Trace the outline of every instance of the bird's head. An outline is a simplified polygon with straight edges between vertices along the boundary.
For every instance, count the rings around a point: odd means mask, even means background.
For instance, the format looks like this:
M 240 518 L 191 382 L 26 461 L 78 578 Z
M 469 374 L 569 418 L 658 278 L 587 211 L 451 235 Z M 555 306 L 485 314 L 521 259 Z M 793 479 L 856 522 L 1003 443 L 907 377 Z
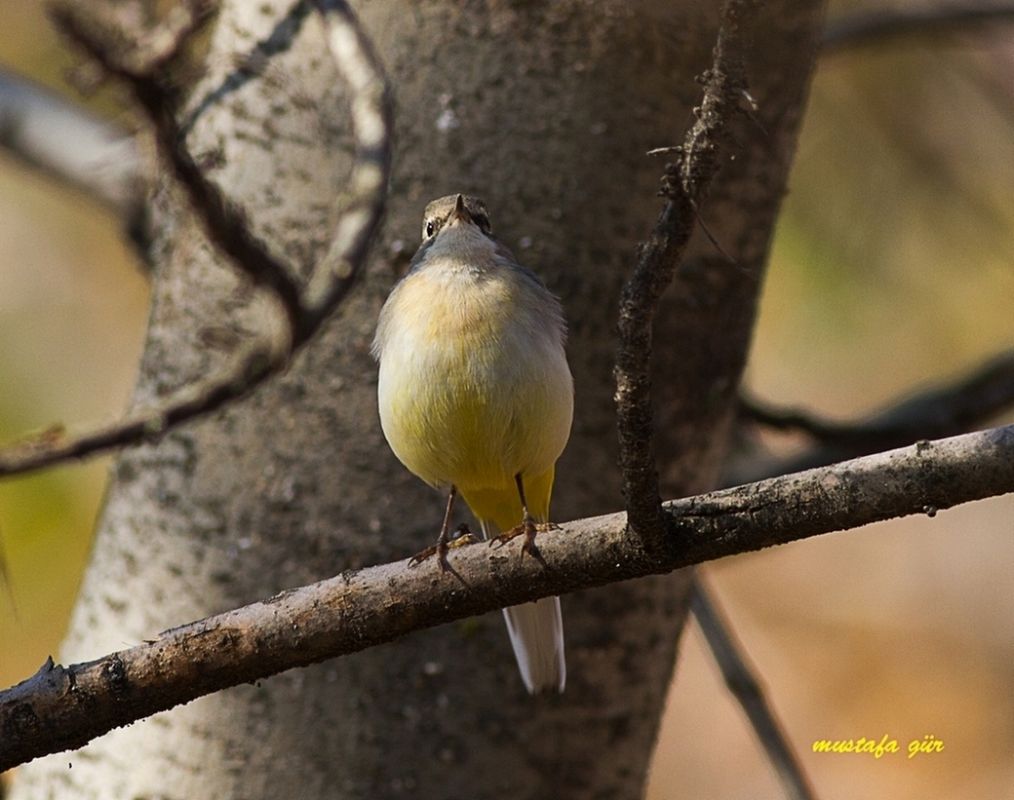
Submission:
M 462 226 L 472 226 L 487 237 L 492 238 L 492 229 L 485 205 L 481 199 L 459 193 L 442 197 L 429 203 L 425 209 L 422 230 L 423 243 L 436 238 L 443 232 Z

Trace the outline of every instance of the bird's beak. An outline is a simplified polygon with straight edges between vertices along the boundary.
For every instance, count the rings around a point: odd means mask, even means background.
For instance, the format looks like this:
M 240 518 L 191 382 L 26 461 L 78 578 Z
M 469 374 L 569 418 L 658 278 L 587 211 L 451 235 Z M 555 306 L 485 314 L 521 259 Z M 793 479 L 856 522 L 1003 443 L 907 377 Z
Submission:
M 462 194 L 458 194 L 456 198 L 455 206 L 453 211 L 452 218 L 463 222 L 472 223 L 473 221 L 469 213 L 465 207 L 464 199 Z

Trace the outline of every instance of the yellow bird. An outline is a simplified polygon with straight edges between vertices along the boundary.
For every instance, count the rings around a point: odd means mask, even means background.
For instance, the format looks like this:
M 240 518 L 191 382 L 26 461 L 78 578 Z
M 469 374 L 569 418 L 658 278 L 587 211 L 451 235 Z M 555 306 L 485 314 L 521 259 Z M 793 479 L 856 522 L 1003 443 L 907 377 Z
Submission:
M 477 198 L 458 194 L 437 199 L 426 207 L 421 243 L 407 275 L 394 287 L 380 314 L 372 351 L 379 362 L 378 402 L 383 432 L 394 453 L 410 471 L 432 486 L 449 490 L 447 509 L 436 546 L 420 556 L 436 553 L 441 568 L 447 569 L 448 531 L 455 494 L 460 493 L 478 520 L 485 538 L 503 541 L 522 532 L 525 536 L 524 550 L 534 553 L 535 522 L 547 522 L 556 463 L 569 437 L 573 413 L 573 382 L 565 354 L 565 325 L 560 303 L 535 274 L 517 263 L 511 252 L 494 238 L 484 203 Z M 531 693 L 564 688 L 566 674 L 560 601 L 554 597 L 504 609 L 508 631 L 524 684 Z

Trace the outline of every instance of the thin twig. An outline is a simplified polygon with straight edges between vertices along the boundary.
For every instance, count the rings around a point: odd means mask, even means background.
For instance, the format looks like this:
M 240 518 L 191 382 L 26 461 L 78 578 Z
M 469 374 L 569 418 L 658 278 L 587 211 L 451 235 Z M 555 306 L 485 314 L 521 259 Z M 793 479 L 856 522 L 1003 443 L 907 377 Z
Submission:
M 741 399 L 741 412 L 746 420 L 780 430 L 799 430 L 817 441 L 816 446 L 786 460 L 771 464 L 749 466 L 738 470 L 725 481 L 725 486 L 825 465 L 830 463 L 912 443 L 917 440 L 939 438 L 955 435 L 985 424 L 1006 410 L 1014 408 L 1014 350 L 994 356 L 965 377 L 895 402 L 864 420 L 849 422 L 828 421 L 806 412 L 773 408 L 750 398 Z
M 0 451 L 0 477 L 21 474 L 45 467 L 131 444 L 156 441 L 175 426 L 222 407 L 228 402 L 243 396 L 284 366 L 287 361 L 287 350 L 260 342 L 249 348 L 209 384 L 201 384 L 180 390 L 169 404 L 132 414 L 107 426 L 102 426 L 76 436 L 44 434 L 35 439 L 29 439 Z
M 728 620 L 720 611 L 698 572 L 695 577 L 691 595 L 691 608 L 711 652 L 733 697 L 739 702 L 778 776 L 789 800 L 815 800 L 815 795 L 806 776 L 797 760 L 753 670 L 745 658 L 743 644 L 733 638 Z
M 0 694 L 0 771 L 48 753 L 81 746 L 102 733 L 212 692 L 378 644 L 414 631 L 534 599 L 680 568 L 714 559 L 900 516 L 923 513 L 931 516 L 954 505 L 1014 491 L 1014 425 L 884 453 L 825 468 L 667 503 L 663 506 L 674 543 L 659 559 L 647 559 L 639 543 L 628 535 L 625 514 L 616 514 L 573 522 L 539 535 L 543 563 L 518 557 L 509 547 L 494 551 L 482 544 L 458 548 L 452 559 L 461 580 L 440 580 L 437 572 L 397 562 L 354 571 L 229 612 L 167 631 L 153 640 L 97 660 L 64 668 L 48 662 L 35 676 Z
M 997 23 L 1014 21 L 1014 2 L 981 6 L 965 5 L 936 5 L 924 8 L 906 8 L 852 13 L 828 24 L 822 40 L 822 49 L 824 53 L 851 47 L 880 43 L 886 40 L 906 36 L 948 34 L 993 25 Z
M 257 342 L 235 361 L 234 366 L 206 383 L 183 390 L 163 405 L 77 436 L 21 442 L 0 452 L 0 477 L 18 474 L 115 448 L 138 444 L 217 409 L 247 394 L 285 366 L 294 350 L 309 340 L 347 294 L 364 264 L 368 246 L 383 214 L 390 167 L 391 112 L 386 77 L 374 50 L 346 3 L 338 0 L 321 0 L 315 4 L 328 30 L 329 47 L 339 72 L 352 88 L 351 116 L 357 151 L 350 186 L 329 253 L 303 294 L 287 270 L 250 231 L 242 215 L 203 174 L 185 148 L 174 115 L 174 90 L 161 81 L 167 65 L 177 56 L 206 6 L 197 2 L 189 24 L 174 17 L 172 37 L 150 37 L 160 42 L 155 60 L 146 62 L 133 50 L 120 60 L 109 51 L 92 23 L 68 6 L 59 6 L 53 16 L 64 31 L 113 74 L 127 82 L 154 125 L 159 150 L 188 195 L 210 241 L 230 257 L 242 272 L 271 289 L 285 307 L 290 327 L 289 342 Z
M 667 201 L 648 240 L 641 246 L 636 266 L 621 295 L 618 330 L 619 342 L 615 369 L 617 418 L 623 486 L 630 527 L 648 551 L 653 551 L 663 543 L 665 530 L 654 451 L 650 376 L 653 320 L 661 297 L 672 279 L 699 220 L 698 205 L 718 169 L 720 148 L 727 137 L 727 124 L 738 108 L 745 86 L 742 28 L 749 24 L 757 3 L 746 0 L 726 0 L 711 69 L 706 73 L 704 97 L 675 162 L 668 165 L 661 186 Z

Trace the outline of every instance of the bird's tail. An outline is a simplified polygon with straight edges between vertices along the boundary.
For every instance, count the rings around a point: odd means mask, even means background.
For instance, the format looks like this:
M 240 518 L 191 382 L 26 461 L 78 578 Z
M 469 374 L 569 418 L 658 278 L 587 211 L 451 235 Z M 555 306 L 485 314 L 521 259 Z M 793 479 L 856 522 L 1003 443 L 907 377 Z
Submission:
M 564 692 L 566 680 L 566 671 L 562 617 L 559 597 L 550 597 L 503 609 L 504 616 L 510 640 L 522 679 L 529 693 L 534 694 L 551 691 Z M 499 534 L 499 529 L 492 522 L 481 522 L 484 537 L 491 538 Z
M 564 692 L 566 678 L 566 670 L 560 597 L 547 597 L 536 601 L 503 609 L 509 636 L 523 681 L 530 694 L 552 691 Z

